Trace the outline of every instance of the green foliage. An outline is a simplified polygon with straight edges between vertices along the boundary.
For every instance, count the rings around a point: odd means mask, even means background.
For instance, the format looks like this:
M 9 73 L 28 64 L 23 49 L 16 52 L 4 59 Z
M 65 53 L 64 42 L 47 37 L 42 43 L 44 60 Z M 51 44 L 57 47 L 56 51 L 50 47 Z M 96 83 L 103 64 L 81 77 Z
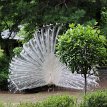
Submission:
M 85 26 L 79 24 L 75 27 L 74 23 L 69 25 L 71 28 L 66 31 L 66 33 L 60 36 L 59 37 L 57 47 L 57 53 L 60 57 L 61 60 L 70 68 L 72 72 L 75 72 L 83 74 L 84 78 L 85 86 L 84 85 L 85 93 L 86 95 L 87 87 L 87 74 L 90 74 L 91 68 L 92 70 L 94 65 L 95 66 L 97 64 L 101 64 L 101 63 L 105 64 L 107 57 L 107 48 L 106 50 L 107 45 L 106 42 L 107 42 L 106 38 L 102 35 L 100 34 L 100 30 L 94 28 L 90 26 L 89 25 Z
M 4 104 L 0 102 L 0 107 L 5 107 Z
M 20 107 L 76 107 L 76 99 L 73 99 L 75 98 L 68 96 L 64 95 L 62 96 L 54 96 L 50 97 L 46 100 L 42 102 L 34 104 L 33 103 L 29 103 L 23 104 L 23 103 L 17 106 Z
M 104 33 L 106 36 L 107 39 L 107 8 L 103 7 L 101 13 L 101 23 L 102 21 L 101 25 L 101 29 L 102 33 Z
M 54 96 L 49 98 L 41 104 L 43 105 L 41 106 L 46 107 L 46 106 L 49 107 L 53 107 L 51 106 L 56 107 L 75 107 L 75 103 L 76 103 L 74 99 L 75 98 L 73 98 L 69 96 Z
M 52 10 L 48 11 L 46 11 L 46 12 L 43 19 L 44 19 L 43 22 L 44 20 L 44 24 L 54 23 L 58 22 L 56 23 L 68 23 L 66 22 L 77 23 L 82 21 L 80 20 L 84 17 L 85 13 L 85 10 L 81 9 L 73 8 L 70 7 L 66 9 L 66 8 L 63 7 L 62 9 L 60 8 L 54 8 L 56 9 L 52 8 Z
M 107 24 L 107 8 L 103 7 L 101 14 L 102 15 L 101 19 L 103 24 Z
M 19 37 L 24 39 L 18 41 L 22 42 L 22 44 L 26 43 L 27 42 L 32 38 L 33 38 L 33 33 L 34 33 L 36 29 L 35 27 L 35 30 L 32 30 L 31 26 L 30 28 L 28 24 L 23 24 L 25 25 L 22 25 L 18 33 L 17 32 L 17 36 L 19 36 Z
M 19 55 L 22 50 L 22 47 L 17 47 L 13 49 L 13 51 L 15 55 Z
M 98 24 L 99 23 L 95 21 L 97 20 L 93 19 L 88 21 L 87 20 L 84 24 L 84 25 L 88 25 L 93 27 L 94 26 Z
M 91 28 L 93 27 L 80 25 L 78 24 L 75 28 L 75 25 L 74 24 L 70 24 L 71 29 L 68 29 L 66 33 L 60 36 L 59 37 L 57 47 L 57 54 L 60 55 L 62 61 L 72 69 L 72 71 L 78 71 L 84 74 L 85 72 L 85 74 L 89 73 L 89 72 L 93 65 L 98 64 L 105 60 L 107 55 L 106 48 L 106 38 L 102 35 L 100 35 L 100 30 L 95 29 Z
M 0 60 L 3 58 L 4 54 L 3 55 L 3 50 L 0 49 Z
M 7 103 L 7 101 L 5 104 L 1 102 L 0 103 L 0 107 L 17 107 L 15 106 L 11 103 Z
M 74 6 L 70 6 L 71 3 L 66 3 L 66 6 L 64 2 L 55 0 L 48 0 L 42 1 L 44 0 L 37 1 L 39 0 L 34 1 L 34 0 L 27 1 L 23 0 L 19 1 L 20 0 L 16 1 L 16 0 L 14 1 L 8 1 L 10 2 L 3 1 L 0 3 L 1 9 L 0 7 L 1 12 L 0 17 L 1 15 L 1 30 L 6 29 L 10 29 L 12 31 L 18 31 L 18 25 L 25 24 L 26 24 L 29 29 L 29 32 L 33 31 L 37 26 L 40 26 L 44 24 L 56 23 L 65 23 L 72 20 L 77 22 L 78 20 L 79 19 L 84 16 L 85 11 L 82 9 L 78 9 L 74 4 Z
M 107 107 L 107 91 L 97 91 L 99 92 L 94 92 L 87 94 L 88 95 L 84 97 L 84 101 L 82 102 L 80 107 Z
M 101 13 L 100 12 L 101 8 L 106 7 L 106 5 L 105 5 L 107 1 L 105 0 L 78 0 L 71 0 L 73 1 L 67 0 L 44 0 L 46 1 L 40 0 L 18 0 L 10 1 L 2 0 L 0 3 L 0 22 L 1 20 L 0 27 L 0 32 L 4 30 L 4 29 L 8 29 L 11 31 L 9 32 L 14 31 L 19 32 L 18 25 L 21 25 L 26 24 L 26 32 L 28 36 L 32 36 L 31 35 L 35 30 L 36 27 L 41 26 L 44 24 L 56 23 L 69 23 L 67 22 L 74 23 L 83 23 L 88 20 L 88 21 L 93 19 L 93 17 L 96 21 L 98 18 L 96 17 L 100 17 Z M 98 12 L 98 16 L 97 14 Z M 92 9 L 93 8 L 95 9 Z
M 3 50 L 0 49 L 0 89 L 4 89 L 6 86 L 4 85 L 7 85 L 8 71 L 8 59 L 5 55 L 3 51 Z
M 96 15 L 98 12 L 100 16 L 100 9 L 105 6 L 106 2 L 106 0 L 78 0 L 71 0 L 73 1 L 67 0 L 48 0 L 42 1 L 44 0 L 18 0 L 10 1 L 2 0 L 0 3 L 0 22 L 1 20 L 0 27 L 0 32 L 1 32 L 6 29 L 9 29 L 11 33 L 12 31 L 19 32 L 18 25 L 26 25 L 24 29 L 24 32 L 22 31 L 25 36 L 25 40 L 24 42 L 28 41 L 33 35 L 32 35 L 35 31 L 38 26 L 40 27 L 44 24 L 57 23 L 77 23 L 83 23 L 83 24 L 87 21 L 89 21 L 93 19 L 97 20 L 98 19 Z M 93 8 L 95 9 L 92 9 Z

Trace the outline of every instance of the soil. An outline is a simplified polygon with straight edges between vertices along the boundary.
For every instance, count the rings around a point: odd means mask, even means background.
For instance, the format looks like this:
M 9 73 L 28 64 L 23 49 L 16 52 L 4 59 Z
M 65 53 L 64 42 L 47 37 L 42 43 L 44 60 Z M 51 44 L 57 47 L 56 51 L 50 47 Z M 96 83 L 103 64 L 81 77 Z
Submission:
M 72 92 L 68 91 L 55 91 L 53 92 L 45 92 L 31 93 L 21 94 L 17 94 L 6 92 L 0 92 L 0 102 L 4 103 L 5 104 L 9 104 L 9 103 L 13 104 L 17 104 L 27 102 L 31 102 L 36 103 L 34 102 L 42 101 L 48 97 L 50 96 L 57 95 L 63 95 L 67 94 L 65 95 L 78 96 L 82 96 L 83 92 L 82 93 L 75 91 L 70 91 Z

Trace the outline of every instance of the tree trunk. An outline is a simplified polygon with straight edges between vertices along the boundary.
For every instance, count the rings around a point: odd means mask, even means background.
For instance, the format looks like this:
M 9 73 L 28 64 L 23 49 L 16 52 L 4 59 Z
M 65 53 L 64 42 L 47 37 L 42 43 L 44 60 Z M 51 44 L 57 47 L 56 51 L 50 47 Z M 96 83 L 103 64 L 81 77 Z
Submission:
M 102 8 L 101 4 L 101 0 L 96 0 L 96 18 L 99 23 L 101 19 L 101 6 Z
M 87 77 L 85 73 L 84 76 L 84 84 L 85 82 L 84 89 L 85 94 L 86 96 L 87 88 Z

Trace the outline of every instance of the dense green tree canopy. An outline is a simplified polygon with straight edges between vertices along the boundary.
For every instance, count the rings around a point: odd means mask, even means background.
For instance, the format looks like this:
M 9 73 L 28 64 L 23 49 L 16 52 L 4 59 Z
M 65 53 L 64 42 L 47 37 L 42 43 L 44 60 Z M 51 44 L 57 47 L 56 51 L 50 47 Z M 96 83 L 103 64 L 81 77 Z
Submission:
M 106 0 L 44 0 L 46 1 L 42 0 L 2 0 L 0 3 L 0 22 L 1 20 L 0 27 L 0 31 L 4 30 L 5 29 L 9 29 L 10 31 L 10 32 L 14 31 L 18 31 L 18 25 L 26 24 L 25 30 L 31 34 L 33 33 L 37 26 L 41 26 L 44 24 L 57 23 L 55 22 L 66 23 L 75 23 L 83 23 L 88 20 L 92 20 L 94 18 L 98 21 L 100 22 L 101 16 L 101 11 L 102 7 L 106 7 Z M 82 21 L 81 19 L 82 17 Z M 11 37 L 11 33 L 10 34 Z
M 103 35 L 100 34 L 100 30 L 95 29 L 91 28 L 93 27 L 87 26 L 86 27 L 78 24 L 75 28 L 74 25 L 75 24 L 70 24 L 71 28 L 67 30 L 68 31 L 64 34 L 60 36 L 59 35 L 58 43 L 57 47 L 58 51 L 57 53 L 59 54 L 63 62 L 67 64 L 72 70 L 73 71 L 79 71 L 88 73 L 88 70 L 92 69 L 92 66 L 96 64 L 98 64 L 105 59 L 106 59 L 107 54 L 106 45 L 107 40 L 106 39 Z

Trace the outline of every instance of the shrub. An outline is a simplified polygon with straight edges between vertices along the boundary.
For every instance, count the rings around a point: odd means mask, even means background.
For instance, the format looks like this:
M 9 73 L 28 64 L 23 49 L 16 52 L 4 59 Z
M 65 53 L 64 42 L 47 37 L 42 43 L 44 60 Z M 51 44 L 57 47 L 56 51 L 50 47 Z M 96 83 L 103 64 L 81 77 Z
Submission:
M 73 99 L 75 98 L 68 96 L 64 95 L 62 96 L 56 96 L 50 97 L 46 100 L 42 102 L 34 104 L 35 103 L 27 103 L 23 104 L 23 103 L 17 106 L 20 107 L 76 107 L 76 99 Z
M 22 47 L 17 47 L 13 49 L 13 51 L 15 55 L 19 55 L 22 50 Z
M 54 96 L 49 98 L 41 104 L 43 105 L 41 106 L 46 107 L 75 107 L 76 100 L 73 98 L 69 96 Z
M 87 94 L 88 95 L 84 97 L 84 101 L 81 103 L 80 107 L 107 107 L 107 91 L 96 91 L 98 92 L 94 92 Z
M 3 50 L 1 48 L 0 50 L 0 89 L 2 90 L 7 89 L 7 85 L 8 73 L 8 63 L 9 61 L 7 56 L 5 55 Z
M 107 8 L 103 7 L 105 8 L 102 8 L 101 15 L 101 30 L 103 34 L 104 32 L 104 36 L 105 34 L 107 39 Z

